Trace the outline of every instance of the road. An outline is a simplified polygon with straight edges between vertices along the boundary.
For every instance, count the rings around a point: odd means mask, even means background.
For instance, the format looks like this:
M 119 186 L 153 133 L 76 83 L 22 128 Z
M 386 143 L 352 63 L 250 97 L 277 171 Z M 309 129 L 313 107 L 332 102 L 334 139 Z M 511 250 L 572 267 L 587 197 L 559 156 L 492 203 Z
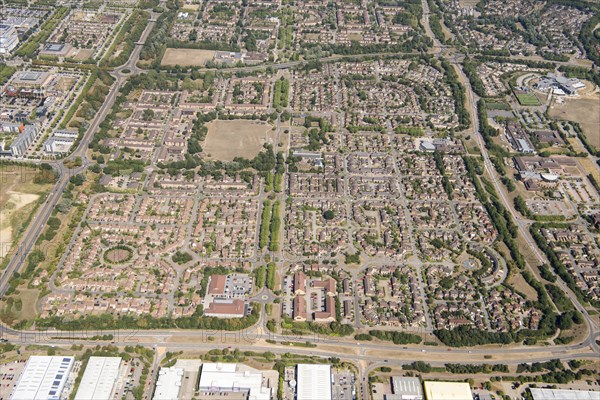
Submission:
M 56 162 L 50 163 L 59 175 L 57 183 L 24 234 L 23 238 L 16 251 L 15 255 L 9 262 L 4 272 L 0 278 L 0 297 L 4 295 L 9 287 L 9 283 L 15 272 L 20 271 L 28 255 L 34 250 L 37 239 L 44 228 L 54 208 L 60 199 L 71 177 L 84 171 L 91 163 L 86 156 L 88 146 L 100 124 L 104 120 L 114 103 L 122 86 L 129 75 L 141 72 L 136 66 L 142 47 L 155 24 L 154 19 L 156 14 L 152 14 L 151 20 L 142 34 L 140 40 L 136 45 L 127 63 L 111 72 L 115 80 L 104 102 L 98 111 L 95 118 L 90 122 L 90 126 L 84 134 L 77 147 L 64 161 L 73 161 L 79 156 L 82 160 L 82 166 L 73 169 L 67 168 L 63 162 Z M 128 69 L 132 72 L 128 74 L 122 72 Z
M 490 159 L 482 136 L 479 130 L 479 121 L 477 109 L 478 96 L 474 93 L 469 80 L 463 70 L 461 63 L 465 56 L 451 49 L 445 48 L 448 52 L 443 52 L 442 56 L 446 54 L 459 74 L 464 85 L 470 111 L 472 124 L 470 129 L 475 138 L 483 158 L 485 170 L 493 183 L 497 192 L 500 196 L 504 206 L 510 213 L 518 228 L 519 236 L 533 252 L 540 264 L 547 263 L 547 259 L 540 252 L 529 231 L 530 221 L 526 220 L 514 209 L 514 205 L 507 196 L 503 186 Z M 556 283 L 569 298 L 577 310 L 582 313 L 588 328 L 588 336 L 586 341 L 596 353 L 600 354 L 600 348 L 595 340 L 589 339 L 598 337 L 600 327 L 598 319 L 592 318 L 576 296 L 558 276 Z M 433 49 L 439 48 L 444 49 L 431 30 L 429 23 L 429 9 L 427 0 L 422 0 L 423 14 L 423 22 L 426 34 L 434 41 Z M 515 58 L 536 61 L 546 61 L 534 56 L 530 57 L 520 56 Z M 564 63 L 556 63 L 562 65 L 574 65 L 575 61 L 570 60 Z M 531 267 L 531 272 L 540 280 L 538 272 Z
M 475 138 L 483 158 L 485 170 L 495 187 L 496 192 L 500 195 L 501 200 L 504 206 L 510 213 L 518 228 L 519 236 L 520 240 L 524 240 L 527 245 L 533 252 L 540 264 L 547 263 L 547 260 L 542 254 L 532 237 L 529 231 L 529 221 L 524 219 L 515 209 L 512 201 L 508 199 L 504 188 L 489 157 L 483 138 L 478 130 L 479 122 L 477 110 L 477 102 L 479 99 L 474 93 L 469 81 L 466 77 L 459 64 L 457 70 L 461 74 L 465 85 L 468 102 L 471 106 L 470 112 L 472 117 L 473 128 L 476 132 Z M 568 297 L 574 305 L 577 310 L 582 313 L 588 327 L 590 337 L 597 335 L 600 329 L 598 320 L 591 317 L 586 308 L 582 305 L 577 297 L 557 275 L 556 285 L 558 285 Z M 593 340 L 590 344 L 592 349 L 600 354 L 600 347 Z M 531 268 L 532 273 L 539 278 L 537 271 Z
M 296 341 L 315 343 L 317 348 L 291 347 L 280 343 L 291 339 L 269 333 L 263 329 L 265 320 L 263 311 L 259 324 L 245 331 L 224 333 L 220 332 L 171 330 L 141 331 L 123 330 L 115 333 L 114 345 L 141 345 L 151 347 L 158 343 L 160 347 L 172 351 L 210 350 L 221 345 L 231 344 L 241 350 L 268 351 L 279 353 L 290 352 L 328 357 L 334 356 L 353 361 L 370 363 L 367 369 L 361 369 L 361 391 L 368 393 L 366 378 L 375 367 L 386 365 L 399 366 L 408 361 L 423 360 L 435 365 L 446 362 L 465 363 L 492 362 L 487 357 L 492 356 L 494 361 L 510 364 L 540 361 L 556 358 L 563 360 L 578 358 L 594 358 L 600 353 L 600 349 L 596 343 L 599 337 L 598 321 L 594 320 L 560 279 L 556 282 L 565 292 L 578 310 L 582 312 L 590 333 L 581 343 L 551 347 L 519 346 L 491 346 L 486 348 L 456 349 L 449 351 L 446 347 L 420 346 L 394 346 L 385 343 L 357 342 L 350 338 L 308 337 L 296 338 Z M 52 163 L 59 174 L 58 182 L 25 233 L 15 256 L 10 261 L 5 272 L 0 278 L 0 295 L 4 294 L 9 286 L 10 277 L 21 269 L 26 257 L 35 247 L 35 243 L 68 183 L 71 176 L 83 172 L 91 163 L 86 156 L 88 145 L 99 126 L 113 106 L 121 88 L 129 76 L 144 73 L 136 66 L 143 46 L 155 24 L 156 14 L 153 13 L 147 26 L 127 62 L 110 73 L 116 79 L 105 100 L 76 149 L 66 161 L 73 161 L 77 157 L 82 158 L 82 166 L 70 170 L 62 163 Z M 74 343 L 91 344 L 100 342 L 85 340 L 89 332 L 55 331 L 44 332 L 28 331 L 19 331 L 0 326 L 4 337 L 12 343 L 25 345 L 35 343 L 59 346 L 69 346 Z M 526 222 L 515 211 L 506 195 L 490 160 L 481 135 L 477 134 L 476 138 L 482 154 L 486 171 L 494 184 L 505 206 L 511 213 L 519 228 L 520 236 L 534 252 L 540 263 L 546 262 L 529 234 Z M 459 64 L 463 56 L 444 47 L 433 37 L 434 44 L 431 54 L 447 54 L 465 79 Z M 466 94 L 470 102 L 472 119 L 475 132 L 478 126 L 476 104 L 477 100 L 466 78 Z M 304 61 L 297 61 L 271 65 L 276 69 L 285 69 L 300 65 Z M 256 66 L 219 70 L 246 71 L 265 68 L 265 66 Z M 323 62 L 339 60 L 347 56 L 336 55 L 323 58 Z M 220 343 L 207 341 L 210 335 L 223 338 Z M 426 31 L 432 35 L 428 22 L 428 11 L 424 15 Z M 363 57 L 390 55 L 386 53 L 375 53 L 358 56 Z M 158 356 L 153 365 L 157 368 Z M 267 339 L 277 343 L 266 343 Z

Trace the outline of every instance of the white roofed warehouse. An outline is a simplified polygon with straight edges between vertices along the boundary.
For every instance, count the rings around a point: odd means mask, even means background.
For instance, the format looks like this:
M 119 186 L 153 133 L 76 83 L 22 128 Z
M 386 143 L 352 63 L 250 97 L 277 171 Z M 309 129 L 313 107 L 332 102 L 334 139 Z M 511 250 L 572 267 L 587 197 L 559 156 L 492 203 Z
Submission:
M 89 359 L 77 392 L 75 396 L 75 400 L 109 400 L 113 397 L 121 363 L 121 357 L 90 357 Z
M 28 361 L 11 397 L 11 400 L 59 400 L 74 364 L 74 357 L 56 356 L 31 356 Z
M 200 374 L 199 390 L 201 399 L 210 398 L 214 399 L 229 398 L 248 400 L 271 400 L 274 396 L 275 388 L 278 383 L 278 374 L 273 371 L 260 371 L 241 364 L 227 363 L 203 363 Z
M 600 392 L 596 392 L 580 390 L 552 389 L 534 388 L 530 388 L 531 394 L 534 400 L 600 400 Z
M 153 400 L 178 400 L 184 374 L 184 369 L 180 368 L 171 367 L 169 368 L 161 368 L 158 374 Z
M 313 364 L 298 364 L 296 373 L 297 379 L 297 400 L 312 400 L 316 399 L 323 400 L 332 400 L 331 365 Z

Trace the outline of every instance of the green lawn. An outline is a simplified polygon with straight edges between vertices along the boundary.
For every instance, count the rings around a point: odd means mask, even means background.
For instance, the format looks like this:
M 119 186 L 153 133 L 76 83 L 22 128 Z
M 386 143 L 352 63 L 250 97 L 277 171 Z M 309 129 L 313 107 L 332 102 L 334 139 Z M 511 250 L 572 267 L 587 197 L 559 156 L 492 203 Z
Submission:
M 502 102 L 486 102 L 486 107 L 490 110 L 502 110 L 507 111 L 511 110 L 511 108 L 509 104 Z
M 517 94 L 516 96 L 520 104 L 524 106 L 537 106 L 541 104 L 539 100 L 535 95 L 531 94 Z

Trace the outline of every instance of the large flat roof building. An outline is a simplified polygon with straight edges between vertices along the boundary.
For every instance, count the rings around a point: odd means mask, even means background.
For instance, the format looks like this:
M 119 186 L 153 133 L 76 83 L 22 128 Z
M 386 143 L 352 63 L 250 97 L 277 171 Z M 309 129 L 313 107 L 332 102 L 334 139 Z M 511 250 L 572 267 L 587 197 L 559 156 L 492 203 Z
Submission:
M 576 78 L 569 78 L 550 73 L 543 77 L 535 84 L 535 88 L 542 91 L 546 91 L 551 90 L 553 94 L 560 95 L 576 95 L 578 90 L 586 86 Z
M 184 372 L 184 369 L 180 368 L 171 367 L 169 368 L 161 368 L 158 374 L 153 400 L 178 400 L 180 391 L 182 384 Z
M 316 399 L 323 400 L 332 400 L 331 365 L 315 364 L 298 364 L 296 368 L 297 393 L 296 398 L 298 400 L 312 400 Z
M 260 371 L 252 369 L 242 364 L 226 363 L 204 363 L 201 369 L 199 387 L 200 394 L 208 392 L 212 393 L 216 396 L 227 396 L 234 393 L 243 395 L 239 396 L 248 400 L 269 400 L 273 398 L 273 386 L 279 381 L 274 378 L 272 384 L 269 384 L 269 379 L 265 378 L 265 374 Z
M 0 24 L 0 54 L 4 55 L 9 54 L 12 50 L 16 48 L 19 42 L 18 34 L 16 30 L 12 25 L 6 24 Z
M 119 372 L 121 361 L 121 357 L 90 357 L 85 370 L 77 392 L 75 396 L 75 400 L 110 400 L 113 396 Z
M 468 383 L 464 382 L 448 382 L 426 381 L 424 383 L 425 395 L 427 400 L 473 400 L 472 392 Z
M 69 138 L 61 137 L 50 137 L 43 143 L 45 153 L 54 155 L 55 154 L 64 154 L 68 152 L 76 141 L 77 140 Z
M 55 356 L 31 356 L 28 360 L 23 372 L 20 377 L 12 395 L 10 400 L 56 400 L 60 399 L 69 375 L 72 369 L 74 361 L 74 357 Z
M 393 394 L 385 395 L 385 400 L 424 400 L 422 386 L 420 379 L 416 377 L 407 377 L 393 376 L 391 380 L 392 380 L 392 388 Z
M 17 72 L 11 82 L 11 84 L 17 87 L 34 88 L 44 87 L 48 85 L 52 79 L 53 75 L 46 71 L 41 71 L 29 70 L 27 71 L 23 71 Z
M 531 393 L 534 400 L 600 400 L 600 392 L 596 391 L 571 390 L 559 389 L 550 389 L 534 388 L 530 388 Z

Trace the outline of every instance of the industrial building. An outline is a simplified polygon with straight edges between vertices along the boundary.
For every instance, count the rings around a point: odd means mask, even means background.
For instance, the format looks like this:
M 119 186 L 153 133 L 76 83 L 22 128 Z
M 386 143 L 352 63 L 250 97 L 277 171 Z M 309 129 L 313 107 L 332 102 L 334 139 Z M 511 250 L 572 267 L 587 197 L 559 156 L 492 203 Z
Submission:
M 274 388 L 278 383 L 278 374 L 274 371 L 259 371 L 241 364 L 227 363 L 204 363 L 201 369 L 199 386 L 200 398 L 210 397 L 211 399 L 230 398 L 249 400 L 271 400 L 274 395 Z
M 171 368 L 161 368 L 158 374 L 153 400 L 178 400 L 181 388 L 184 374 L 184 370 L 181 368 L 169 367 Z
M 553 389 L 530 388 L 531 393 L 534 400 L 600 400 L 600 392 L 577 390 Z
M 0 24 L 0 55 L 8 55 L 17 47 L 19 42 L 18 33 L 15 28 L 11 25 L 5 24 Z
M 90 357 L 82 378 L 77 392 L 75 396 L 75 400 L 109 400 L 113 397 L 121 363 L 121 357 Z
M 393 394 L 389 394 L 385 395 L 385 400 L 424 400 L 422 386 L 420 379 L 416 377 L 404 377 L 394 376 L 391 378 L 392 390 Z
M 28 361 L 22 373 L 11 397 L 11 400 L 58 400 L 60 399 L 74 364 L 74 357 L 54 356 L 31 356 Z
M 465 382 L 450 382 L 424 381 L 424 389 L 426 400 L 473 400 L 473 396 L 469 384 Z
M 326 400 L 332 400 L 332 394 L 331 365 L 315 364 L 298 364 L 296 368 L 296 382 L 297 380 L 296 397 L 297 400 L 311 400 L 315 399 Z

